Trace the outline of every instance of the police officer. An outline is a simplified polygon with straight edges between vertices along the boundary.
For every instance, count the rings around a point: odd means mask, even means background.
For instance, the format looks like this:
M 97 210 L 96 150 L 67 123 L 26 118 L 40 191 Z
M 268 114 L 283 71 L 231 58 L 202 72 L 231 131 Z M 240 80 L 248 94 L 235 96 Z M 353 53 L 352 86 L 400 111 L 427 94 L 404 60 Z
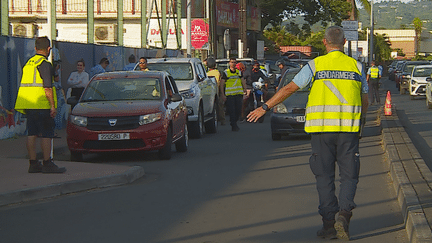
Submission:
M 237 124 L 237 122 L 241 114 L 243 95 L 246 94 L 246 84 L 243 78 L 240 70 L 236 69 L 236 65 L 237 63 L 236 58 L 230 58 L 229 64 L 229 68 L 222 73 L 220 85 L 220 97 L 225 103 L 228 113 L 230 117 L 230 124 L 232 128 L 232 131 L 239 131 L 240 129 Z
M 373 106 L 375 99 L 378 104 L 380 104 L 379 89 L 379 83 L 382 73 L 382 71 L 376 66 L 376 62 L 372 60 L 371 65 L 372 66 L 368 69 L 367 76 L 367 81 L 369 85 L 369 97 L 371 104 Z
M 62 173 L 66 171 L 65 167 L 60 168 L 54 164 L 51 155 L 52 138 L 54 137 L 54 131 L 57 103 L 56 89 L 54 87 L 54 71 L 52 65 L 47 59 L 51 50 L 50 41 L 47 37 L 38 37 L 35 43 L 36 55 L 29 59 L 23 68 L 23 73 L 14 109 L 27 115 L 27 129 L 28 131 L 27 146 L 30 162 L 28 173 L 35 173 L 39 172 L 46 173 Z M 43 165 L 36 159 L 36 138 L 41 136 L 41 144 L 43 155 Z
M 299 73 L 295 76 L 292 82 L 282 88 L 266 103 L 248 115 L 248 121 L 256 121 L 269 110 L 298 90 L 310 87 L 310 92 L 306 109 L 306 116 L 305 131 L 311 135 L 312 154 L 309 161 L 311 169 L 316 179 L 316 184 L 319 196 L 319 212 L 322 217 L 323 225 L 322 229 L 317 232 L 318 237 L 331 239 L 336 238 L 349 240 L 349 223 L 352 215 L 351 211 L 355 208 L 354 198 L 359 178 L 360 163 L 359 158 L 359 132 L 364 123 L 368 105 L 368 88 L 363 69 L 361 63 L 343 53 L 343 48 L 345 41 L 343 29 L 337 26 L 327 28 L 323 42 L 329 54 L 315 58 L 303 67 Z M 337 160 L 341 179 L 339 198 L 335 196 L 335 164 Z

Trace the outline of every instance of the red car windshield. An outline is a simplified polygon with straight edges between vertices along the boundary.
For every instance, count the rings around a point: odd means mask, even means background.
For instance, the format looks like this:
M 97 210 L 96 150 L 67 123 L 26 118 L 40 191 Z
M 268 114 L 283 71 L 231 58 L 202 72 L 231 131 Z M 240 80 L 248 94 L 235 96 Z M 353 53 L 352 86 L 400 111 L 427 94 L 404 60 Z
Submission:
M 122 78 L 120 79 L 98 80 L 94 80 L 90 83 L 82 97 L 80 102 L 107 101 L 130 100 L 157 100 L 161 99 L 161 84 L 159 78 L 139 78 L 135 79 L 127 78 Z

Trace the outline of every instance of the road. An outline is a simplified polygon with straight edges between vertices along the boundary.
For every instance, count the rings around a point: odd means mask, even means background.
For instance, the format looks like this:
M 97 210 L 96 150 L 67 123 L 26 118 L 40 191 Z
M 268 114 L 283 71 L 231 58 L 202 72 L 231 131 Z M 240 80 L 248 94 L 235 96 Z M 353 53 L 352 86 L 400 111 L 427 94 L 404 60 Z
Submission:
M 392 102 L 396 107 L 399 118 L 410 138 L 429 168 L 432 169 L 432 128 L 431 130 L 432 122 L 432 110 L 427 109 L 425 97 L 418 97 L 412 101 L 408 94 L 400 95 L 398 90 L 396 89 L 395 82 L 384 78 L 382 81 L 381 91 L 390 90 L 392 95 Z
M 130 185 L 63 196 L 51 199 L 0 208 L 0 232 L 1 242 L 92 242 L 140 242 L 161 243 L 182 242 L 231 243 L 254 242 L 258 243 L 307 242 L 323 242 L 316 237 L 316 232 L 321 226 L 321 219 L 317 212 L 318 200 L 314 178 L 307 163 L 311 152 L 309 137 L 305 136 L 289 136 L 280 141 L 271 141 L 269 116 L 262 124 L 242 123 L 240 132 L 232 132 L 229 126 L 220 126 L 217 134 L 206 134 L 203 139 L 191 140 L 188 153 L 174 153 L 170 161 L 159 161 L 156 153 L 127 153 L 86 157 L 94 163 L 105 163 L 143 166 L 147 175 Z M 368 118 L 368 124 L 361 142 L 361 176 L 356 199 L 357 206 L 351 224 L 351 237 L 358 242 L 408 242 L 403 220 L 390 179 L 387 168 L 382 161 L 383 153 L 380 143 L 379 130 L 374 122 L 375 117 L 372 113 Z

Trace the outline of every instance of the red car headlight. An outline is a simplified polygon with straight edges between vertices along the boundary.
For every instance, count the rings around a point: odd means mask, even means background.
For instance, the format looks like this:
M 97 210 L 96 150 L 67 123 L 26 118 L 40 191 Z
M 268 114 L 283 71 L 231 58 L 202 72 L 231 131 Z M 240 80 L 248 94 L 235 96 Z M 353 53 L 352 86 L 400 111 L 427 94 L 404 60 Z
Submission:
M 156 113 L 144 115 L 140 116 L 139 121 L 139 125 L 143 125 L 152 123 L 157 121 L 161 119 L 162 117 L 162 113 L 160 112 L 158 113 Z

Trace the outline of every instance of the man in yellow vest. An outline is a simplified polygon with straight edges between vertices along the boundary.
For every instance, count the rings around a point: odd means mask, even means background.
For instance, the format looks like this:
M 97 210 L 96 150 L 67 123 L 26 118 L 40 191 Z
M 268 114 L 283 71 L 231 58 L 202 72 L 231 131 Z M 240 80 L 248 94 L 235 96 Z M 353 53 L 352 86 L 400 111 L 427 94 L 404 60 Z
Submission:
M 228 113 L 230 117 L 230 124 L 232 128 L 232 131 L 239 131 L 240 129 L 237 124 L 237 120 L 238 121 L 241 114 L 242 107 L 243 95 L 246 94 L 246 85 L 245 81 L 242 77 L 242 72 L 235 67 L 237 63 L 236 58 L 230 58 L 229 64 L 229 68 L 222 73 L 220 85 L 220 97 L 225 103 Z
M 354 59 L 344 54 L 343 50 L 345 41 L 343 29 L 337 25 L 327 28 L 323 42 L 329 54 L 315 58 L 303 67 L 299 73 L 293 78 L 292 82 L 280 89 L 271 99 L 248 115 L 248 121 L 255 122 L 269 110 L 284 100 L 299 89 L 310 88 L 310 92 L 306 109 L 306 116 L 305 131 L 311 135 L 312 154 L 309 161 L 311 169 L 315 176 L 319 199 L 319 212 L 322 217 L 323 228 L 316 233 L 318 237 L 330 239 L 335 238 L 349 240 L 349 223 L 352 215 L 351 211 L 355 208 L 354 198 L 359 178 L 360 163 L 359 158 L 359 145 L 360 131 L 365 122 L 365 117 L 368 106 L 368 88 L 362 64 Z M 336 160 L 339 167 L 341 182 L 339 198 L 335 196 L 335 164 Z
M 207 60 L 208 69 L 207 74 L 208 77 L 213 77 L 216 79 L 218 87 L 218 97 L 220 97 L 219 90 L 220 92 L 220 81 L 221 75 L 219 71 L 219 70 L 216 69 L 216 61 L 213 57 L 209 57 Z M 224 102 L 219 98 L 217 106 L 217 113 L 218 121 L 220 121 L 221 125 L 225 125 L 226 123 L 224 107 Z
M 39 172 L 46 173 L 63 173 L 67 170 L 64 167 L 60 168 L 54 164 L 51 155 L 52 138 L 54 137 L 54 132 L 57 103 L 57 98 L 54 86 L 54 71 L 52 65 L 47 59 L 51 50 L 50 41 L 47 37 L 38 37 L 35 42 L 36 55 L 29 59 L 23 68 L 23 73 L 14 109 L 27 115 L 27 128 L 28 134 L 27 143 L 27 147 L 30 163 L 28 173 L 35 173 Z M 36 156 L 36 138 L 41 136 L 41 144 L 43 155 L 43 166 Z
M 376 62 L 372 60 L 371 65 L 371 66 L 368 70 L 366 79 L 369 85 L 369 97 L 371 104 L 372 105 L 373 105 L 375 100 L 379 105 L 380 103 L 379 90 L 379 83 L 382 73 L 382 71 L 376 66 Z

